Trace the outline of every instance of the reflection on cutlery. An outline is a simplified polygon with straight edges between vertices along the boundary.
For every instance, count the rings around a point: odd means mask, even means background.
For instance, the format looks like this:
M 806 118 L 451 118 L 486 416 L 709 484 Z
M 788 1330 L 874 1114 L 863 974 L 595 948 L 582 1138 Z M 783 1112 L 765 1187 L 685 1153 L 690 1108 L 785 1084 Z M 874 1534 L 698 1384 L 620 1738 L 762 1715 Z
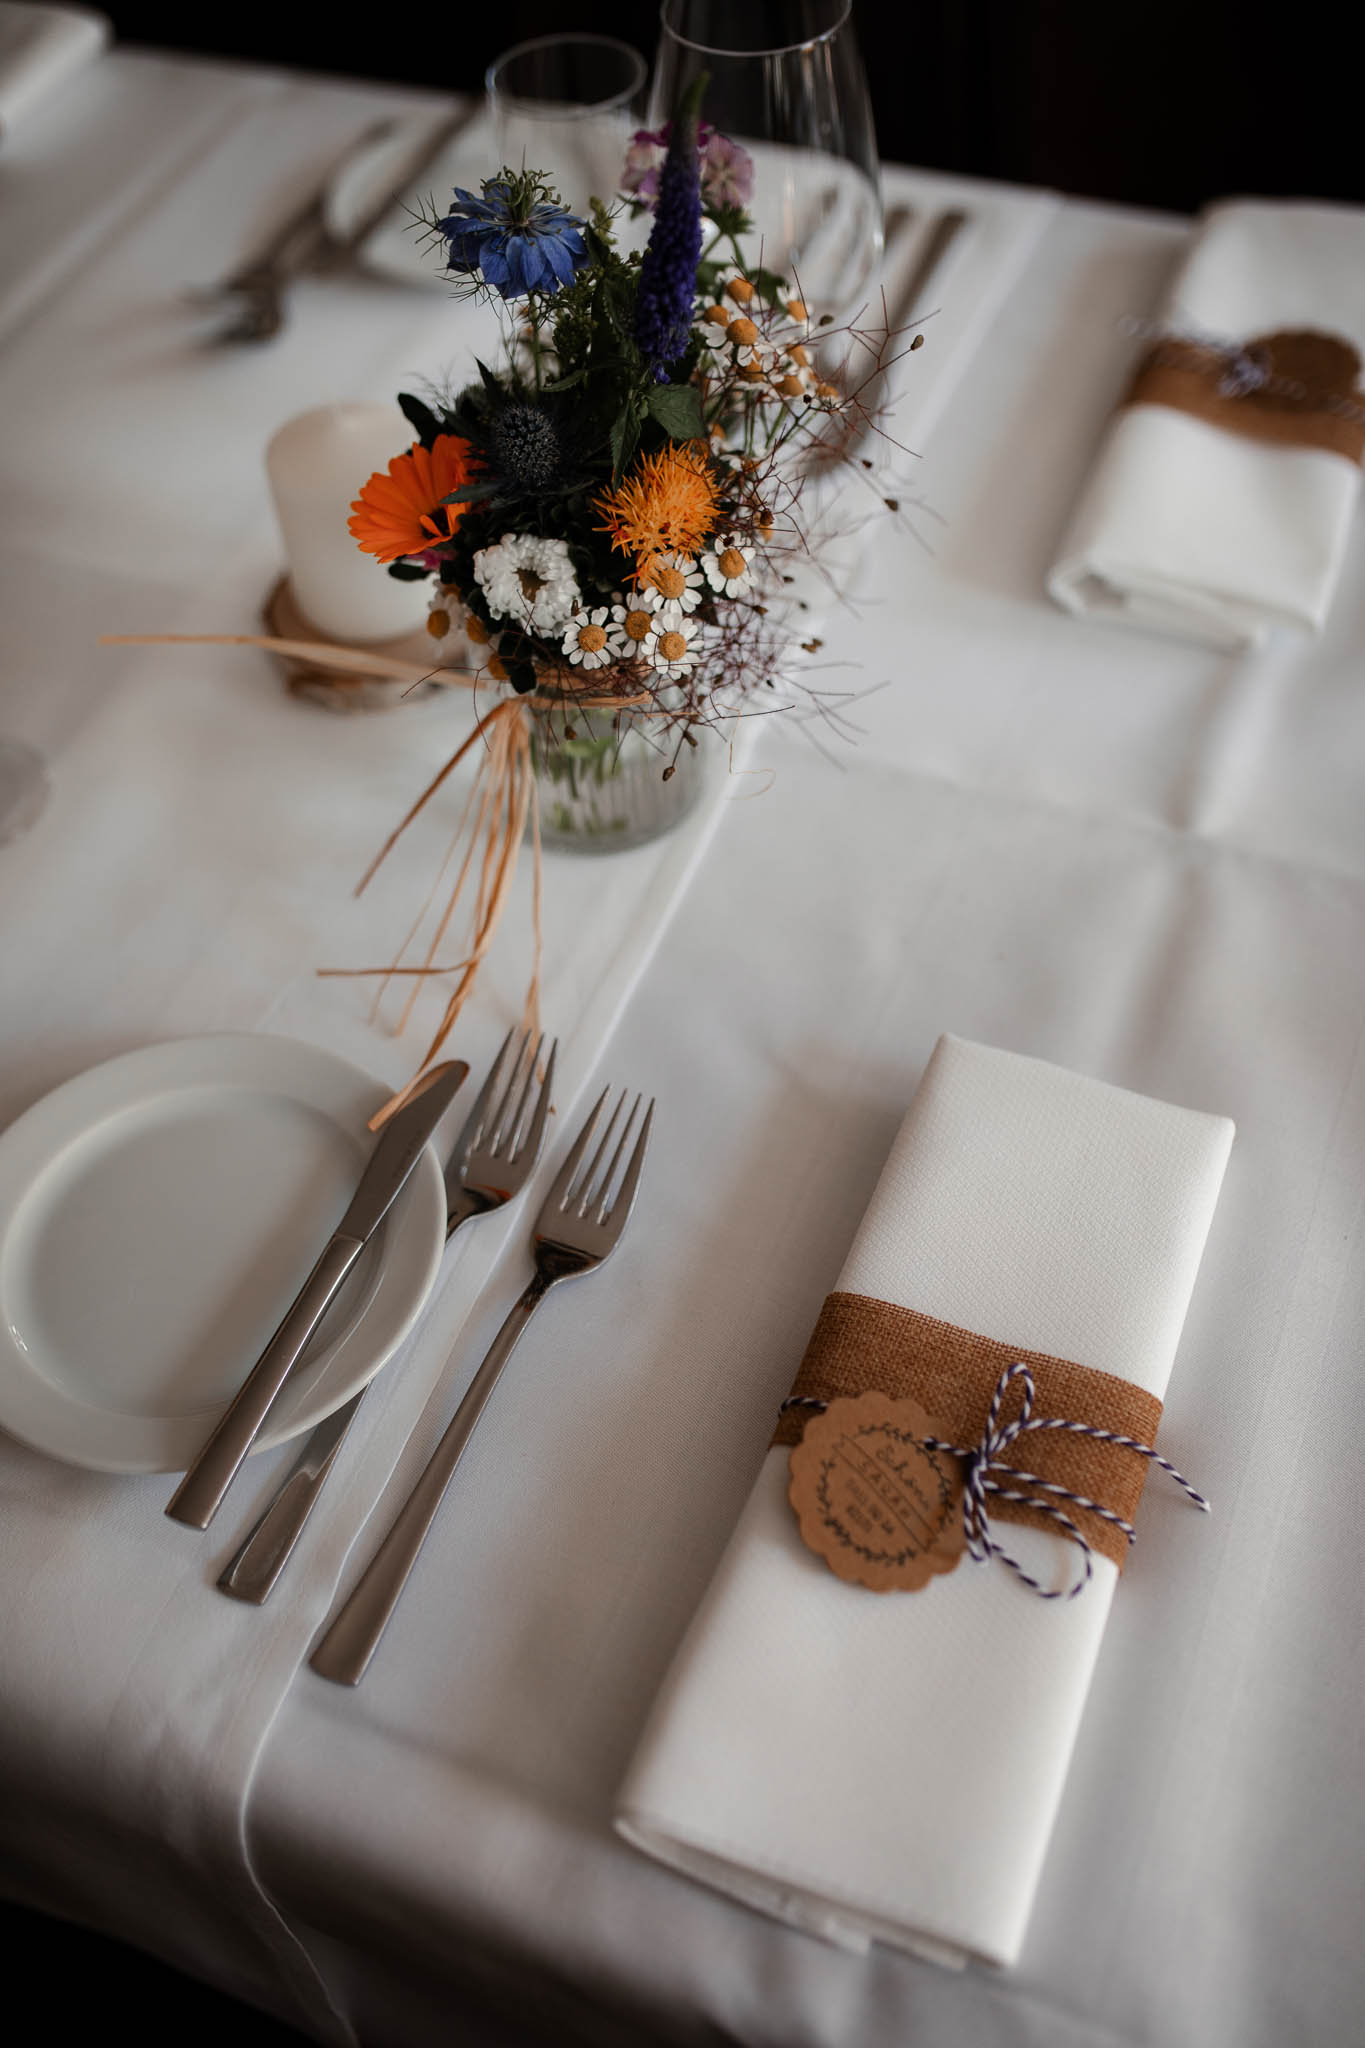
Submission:
M 533 1231 L 534 1276 L 506 1318 L 425 1469 L 360 1580 L 330 1626 L 310 1660 L 313 1669 L 334 1682 L 353 1685 L 359 1682 L 380 1640 L 486 1404 L 528 1321 L 546 1294 L 559 1281 L 594 1271 L 614 1250 L 630 1217 L 648 1142 L 654 1105 L 651 1101 L 627 1160 L 626 1152 L 642 1102 L 638 1094 L 613 1149 L 611 1145 L 627 1099 L 623 1093 L 588 1166 L 582 1163 L 608 1094 L 606 1089 L 590 1112 L 541 1209 Z
M 386 180 L 382 193 L 371 201 L 360 218 L 339 234 L 331 224 L 328 199 L 341 168 L 397 133 L 399 123 L 391 119 L 375 125 L 347 150 L 340 166 L 334 166 L 310 201 L 278 230 L 263 250 L 208 294 L 213 297 L 234 296 L 242 301 L 236 319 L 216 337 L 223 341 L 266 341 L 278 333 L 284 321 L 284 287 L 306 270 L 333 270 L 352 257 L 404 193 L 474 117 L 482 103 L 476 100 L 462 105 L 425 134 L 402 158 L 400 169 Z
M 463 1061 L 449 1061 L 435 1068 L 405 1107 L 391 1118 L 370 1158 L 349 1207 L 267 1347 L 219 1421 L 165 1509 L 167 1516 L 199 1529 L 207 1527 L 251 1447 L 269 1409 L 335 1295 L 412 1172 L 469 1069 Z
M 534 1105 L 530 1099 L 531 1082 L 540 1064 L 545 1039 L 524 1034 L 507 1064 L 515 1034 L 509 1031 L 452 1152 L 446 1169 L 447 1243 L 464 1222 L 500 1207 L 519 1192 L 539 1161 L 551 1099 L 557 1041 L 552 1044 Z M 260 1605 L 269 1595 L 297 1541 L 366 1391 L 362 1391 L 315 1427 L 277 1493 L 217 1581 L 222 1590 L 236 1599 Z
M 859 412 L 866 422 L 851 452 L 861 451 L 877 428 L 877 417 L 890 410 L 894 399 L 893 381 L 900 358 L 919 342 L 905 334 L 943 272 L 952 246 L 971 218 L 963 209 L 950 209 L 931 222 L 920 250 L 900 286 L 884 295 L 884 331 L 880 320 L 869 327 L 869 339 L 862 343 L 861 367 L 857 351 L 851 351 L 845 374 L 849 388 L 857 392 Z M 888 249 L 894 246 L 891 224 L 895 220 L 901 233 L 916 219 L 913 208 L 896 208 L 888 218 Z
M 387 182 L 381 196 L 372 202 L 357 221 L 348 225 L 342 235 L 330 230 L 315 267 L 329 270 L 354 256 L 404 194 L 481 111 L 483 102 L 476 99 L 465 104 L 424 137 L 414 153 L 405 159 L 401 173 Z
M 937 280 L 954 240 L 967 224 L 969 216 L 963 209 L 951 209 L 942 214 L 931 230 L 916 263 L 897 298 L 895 316 L 891 323 L 893 329 L 909 324 Z
M 299 208 L 287 218 L 255 253 L 219 283 L 192 294 L 197 300 L 240 299 L 241 305 L 236 320 L 216 338 L 223 340 L 269 340 L 283 323 L 283 287 L 308 265 L 328 238 L 325 198 L 340 168 L 356 154 L 368 150 L 393 133 L 396 123 L 391 119 L 372 125 L 356 142 L 348 146 L 339 164 L 332 164 L 322 182 Z

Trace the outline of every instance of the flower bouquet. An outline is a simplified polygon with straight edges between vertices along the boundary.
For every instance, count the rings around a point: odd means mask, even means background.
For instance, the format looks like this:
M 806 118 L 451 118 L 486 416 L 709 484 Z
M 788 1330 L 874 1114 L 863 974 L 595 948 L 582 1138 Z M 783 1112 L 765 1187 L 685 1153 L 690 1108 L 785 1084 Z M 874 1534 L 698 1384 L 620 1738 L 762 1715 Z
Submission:
M 491 686 L 472 733 L 411 810 L 407 824 L 471 748 L 482 749 L 467 838 L 482 851 L 472 943 L 428 1059 L 434 1057 L 467 996 L 494 929 L 528 820 L 539 865 L 541 838 L 592 849 L 629 845 L 669 825 L 696 798 L 706 755 L 725 757 L 724 733 L 759 691 L 773 691 L 800 637 L 780 599 L 787 562 L 810 547 L 799 516 L 803 456 L 837 456 L 861 421 L 856 399 L 818 368 L 811 318 L 797 285 L 743 258 L 754 167 L 744 149 L 699 121 L 700 79 L 664 130 L 634 137 L 615 207 L 593 199 L 587 219 L 570 214 L 540 172 L 504 170 L 422 223 L 454 279 L 503 313 L 503 358 L 495 369 L 479 361 L 464 388 L 398 400 L 417 438 L 360 488 L 349 525 L 357 544 L 401 579 L 431 579 L 428 631 L 438 640 L 461 628 L 470 644 L 476 687 Z M 395 971 L 432 974 L 470 863 L 467 857 L 420 964 Z M 624 208 L 653 221 L 642 253 L 624 251 L 618 233 Z

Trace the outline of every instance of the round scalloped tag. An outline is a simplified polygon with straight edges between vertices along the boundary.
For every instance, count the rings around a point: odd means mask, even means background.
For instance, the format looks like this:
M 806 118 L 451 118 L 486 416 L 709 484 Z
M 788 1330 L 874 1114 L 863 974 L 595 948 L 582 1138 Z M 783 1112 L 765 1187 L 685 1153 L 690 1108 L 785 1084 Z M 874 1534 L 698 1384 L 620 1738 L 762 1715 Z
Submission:
M 958 1460 L 946 1452 L 926 1450 L 922 1440 L 946 1434 L 915 1402 L 870 1391 L 853 1399 L 839 1398 L 807 1423 L 802 1440 L 790 1452 L 788 1497 L 797 1516 L 802 1539 L 840 1578 L 878 1592 L 918 1590 L 956 1567 L 964 1547 L 961 1507 L 963 1489 Z

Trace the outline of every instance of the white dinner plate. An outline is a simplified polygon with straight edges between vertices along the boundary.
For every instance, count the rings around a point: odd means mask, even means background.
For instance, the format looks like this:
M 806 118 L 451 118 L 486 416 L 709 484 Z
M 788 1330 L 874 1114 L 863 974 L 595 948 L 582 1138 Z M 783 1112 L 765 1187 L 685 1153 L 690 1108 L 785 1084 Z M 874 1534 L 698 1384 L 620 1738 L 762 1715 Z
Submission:
M 389 1092 L 352 1064 L 316 1046 L 281 1037 L 243 1033 L 161 1043 L 112 1060 L 57 1088 L 0 1135 L 0 1427 L 66 1462 L 117 1472 L 185 1470 L 265 1346 L 348 1204 L 374 1143 L 365 1123 Z M 258 1450 L 274 1446 L 327 1416 L 364 1386 L 410 1331 L 436 1277 L 444 1240 L 445 1202 L 441 1167 L 429 1146 L 342 1290 L 256 1440 Z

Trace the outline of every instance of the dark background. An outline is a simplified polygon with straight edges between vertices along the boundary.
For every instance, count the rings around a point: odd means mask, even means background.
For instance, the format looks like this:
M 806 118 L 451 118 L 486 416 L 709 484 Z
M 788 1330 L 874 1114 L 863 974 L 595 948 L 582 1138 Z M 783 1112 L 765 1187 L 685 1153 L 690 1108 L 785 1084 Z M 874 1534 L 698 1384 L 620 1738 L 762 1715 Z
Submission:
M 881 154 L 885 159 L 1057 188 L 1070 192 L 1183 212 L 1230 193 L 1365 200 L 1360 73 L 1365 31 L 1355 7 L 1306 17 L 1290 6 L 1258 7 L 1253 0 L 1189 0 L 1175 7 L 1126 6 L 1103 0 L 854 0 L 854 16 L 871 86 Z M 515 42 L 542 34 L 582 28 L 614 35 L 652 56 L 657 16 L 653 0 L 497 0 L 487 7 L 325 9 L 291 0 L 242 0 L 234 6 L 190 9 L 153 0 L 105 1 L 124 40 L 421 85 L 432 90 L 478 90 L 488 61 Z M 731 0 L 737 18 L 756 0 Z

